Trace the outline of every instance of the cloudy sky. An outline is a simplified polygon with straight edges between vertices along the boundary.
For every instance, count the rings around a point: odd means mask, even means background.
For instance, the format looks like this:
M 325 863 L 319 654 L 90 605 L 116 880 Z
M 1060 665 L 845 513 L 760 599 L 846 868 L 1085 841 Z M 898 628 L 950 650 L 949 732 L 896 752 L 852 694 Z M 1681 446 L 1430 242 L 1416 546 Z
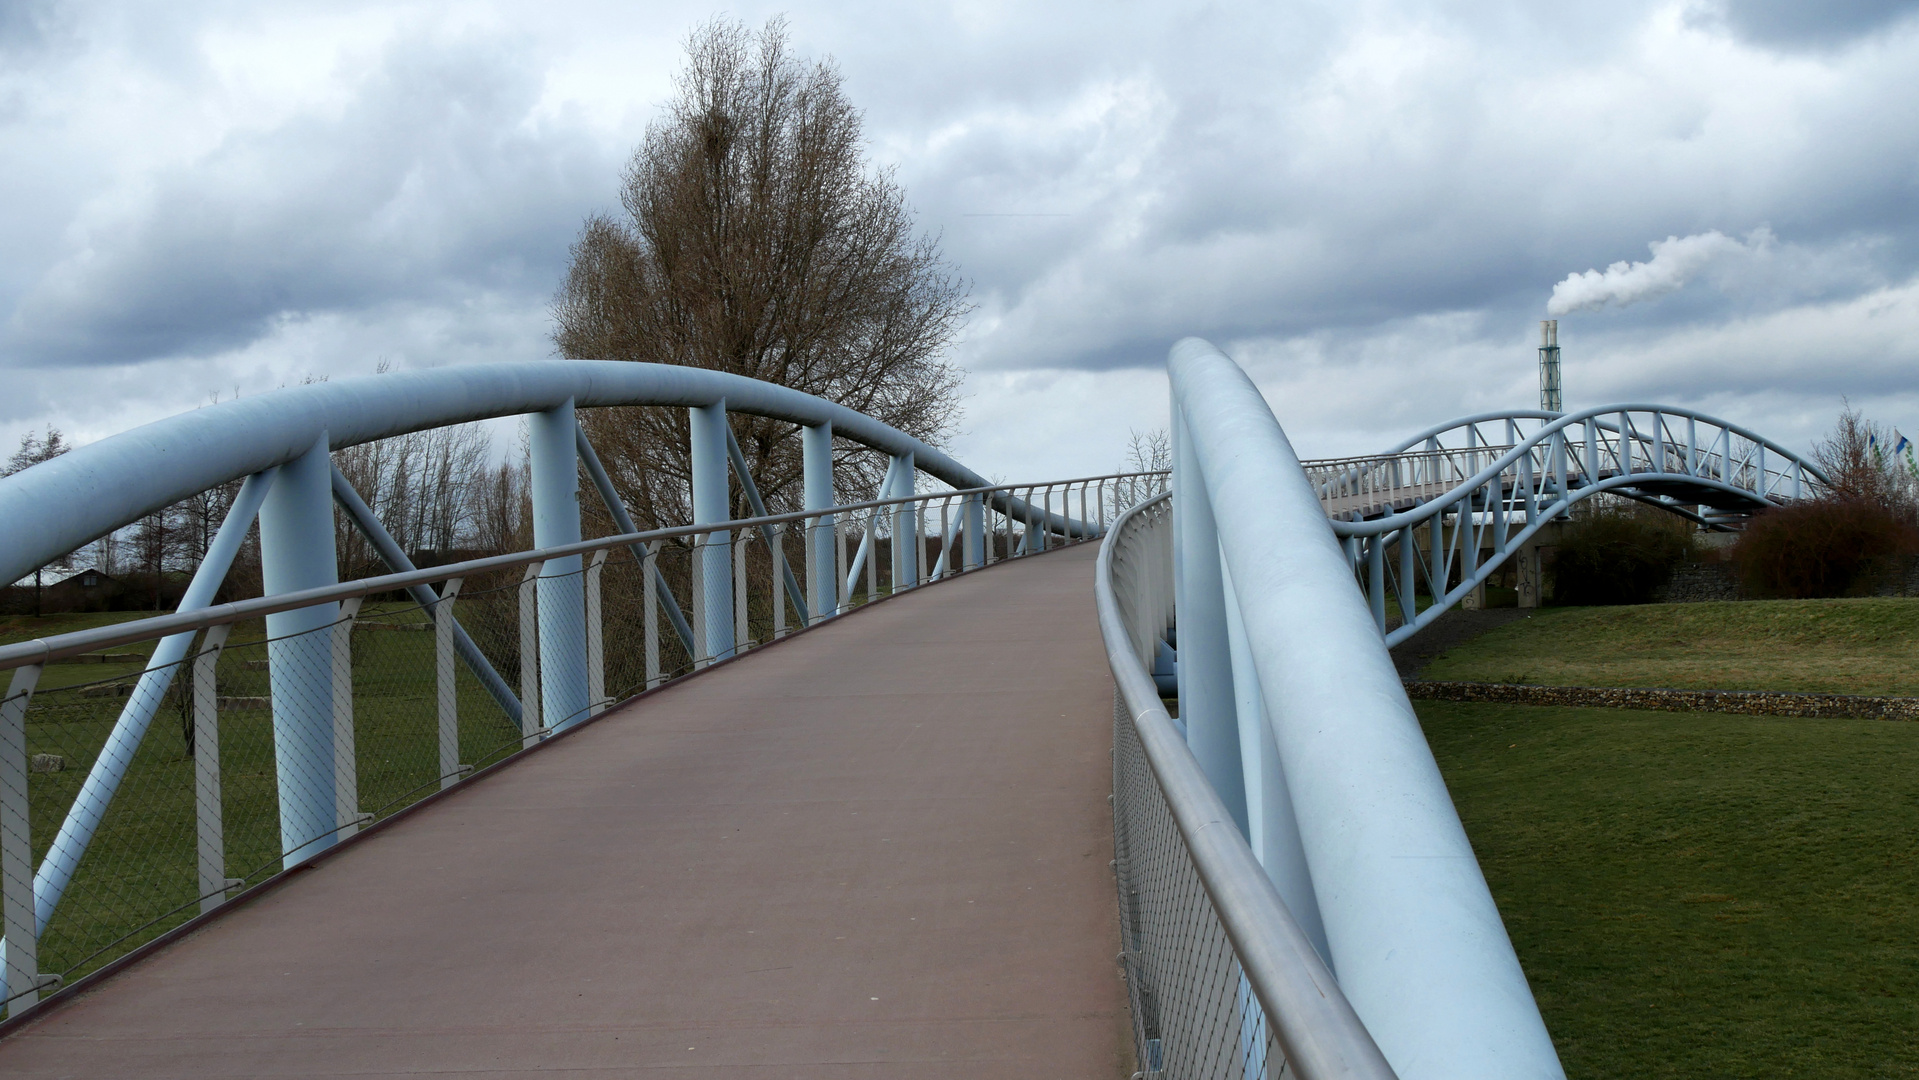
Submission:
M 1469 411 L 1536 404 L 1537 320 L 1559 314 L 1569 407 L 1628 399 L 1699 406 L 1803 448 L 1827 428 L 1845 395 L 1875 419 L 1919 431 L 1919 2 L 1885 0 L 1167 3 L 754 3 L 704 9 L 682 3 L 64 3 L 0 0 L 0 438 L 53 424 L 83 442 L 221 397 L 325 375 L 551 356 L 547 307 L 583 215 L 614 206 L 619 169 L 666 98 L 686 32 L 714 13 L 758 23 L 783 11 L 799 52 L 835 58 L 865 119 L 874 163 L 894 167 L 922 221 L 972 282 L 977 309 L 955 356 L 971 373 L 960 458 L 1014 481 L 1117 465 L 1128 430 L 1165 424 L 1163 357 L 1180 336 L 1209 336 L 1252 371 L 1303 455 L 1369 451 L 1418 426 Z

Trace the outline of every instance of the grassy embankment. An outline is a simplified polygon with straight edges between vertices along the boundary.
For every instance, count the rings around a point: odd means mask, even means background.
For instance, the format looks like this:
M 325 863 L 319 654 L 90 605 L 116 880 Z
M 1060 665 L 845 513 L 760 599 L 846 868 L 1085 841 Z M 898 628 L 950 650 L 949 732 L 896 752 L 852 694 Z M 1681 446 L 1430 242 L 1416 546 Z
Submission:
M 1919 725 L 1888 721 L 1810 720 L 1421 702 L 1419 713 L 1570 1077 L 1919 1077 Z
M 1562 685 L 1821 692 L 1878 695 L 1919 695 L 1919 599 L 1864 599 L 1732 602 L 1592 608 L 1549 608 L 1478 637 L 1431 662 L 1422 673 L 1428 679 Z

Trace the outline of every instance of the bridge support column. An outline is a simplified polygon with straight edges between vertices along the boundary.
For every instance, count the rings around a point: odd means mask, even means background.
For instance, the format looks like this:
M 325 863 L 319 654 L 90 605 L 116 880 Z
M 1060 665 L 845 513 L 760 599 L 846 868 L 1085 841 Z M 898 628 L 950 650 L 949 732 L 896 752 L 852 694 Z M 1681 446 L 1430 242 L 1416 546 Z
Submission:
M 725 522 L 731 518 L 727 447 L 727 419 L 724 399 L 711 405 L 689 408 L 691 455 L 693 524 Z M 694 587 L 700 590 L 704 639 L 696 644 L 709 661 L 731 657 L 735 647 L 732 621 L 728 616 L 734 608 L 731 556 L 732 547 L 730 530 L 717 530 L 703 535 L 703 542 L 696 548 L 697 570 Z
M 1219 542 L 1216 522 L 1191 443 L 1175 406 L 1174 515 L 1174 561 L 1179 673 L 1178 692 L 1179 717 L 1186 729 L 1188 743 L 1220 798 L 1234 815 L 1242 834 L 1247 831 L 1246 802 Z
M 589 705 L 587 678 L 583 567 L 582 556 L 573 555 L 544 562 L 537 586 L 538 630 L 542 717 L 550 730 L 561 730 L 586 718 Z M 544 548 L 576 543 L 581 539 L 578 487 L 577 423 L 572 399 L 559 407 L 529 415 L 531 490 L 535 547 Z
M 803 483 L 803 510 L 822 515 L 809 522 L 805 538 L 807 574 L 807 602 L 810 615 L 815 621 L 837 612 L 837 586 L 835 580 L 834 515 L 822 513 L 835 505 L 832 454 L 832 427 L 830 423 L 802 427 Z
M 1528 609 L 1540 606 L 1543 583 L 1541 575 L 1539 546 L 1535 543 L 1524 543 L 1516 555 L 1518 607 Z
M 917 506 L 909 503 L 896 506 L 892 512 L 892 588 L 894 592 L 917 585 L 919 557 Z M 894 498 L 914 495 L 916 491 L 916 468 L 913 454 L 895 457 L 896 475 L 893 487 L 882 497 Z
M 334 739 L 332 624 L 338 620 L 338 603 L 326 603 L 266 616 L 276 770 L 284 867 L 289 867 L 331 846 L 337 840 L 336 769 Z M 264 591 L 268 596 L 337 584 L 331 465 L 328 440 L 325 433 L 298 458 L 283 465 L 260 506 L 259 521 Z

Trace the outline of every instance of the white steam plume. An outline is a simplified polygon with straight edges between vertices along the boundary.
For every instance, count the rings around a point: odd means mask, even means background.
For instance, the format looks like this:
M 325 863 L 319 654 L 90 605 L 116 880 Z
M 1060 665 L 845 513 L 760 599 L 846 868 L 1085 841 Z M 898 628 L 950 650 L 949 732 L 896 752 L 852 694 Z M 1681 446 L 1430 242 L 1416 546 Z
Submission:
M 1715 230 L 1682 238 L 1673 237 L 1649 243 L 1653 258 L 1645 262 L 1616 261 L 1603 271 L 1595 270 L 1572 274 L 1555 286 L 1546 311 L 1555 317 L 1578 311 L 1600 307 L 1609 303 L 1619 306 L 1677 291 L 1708 264 L 1724 256 L 1751 254 L 1771 245 L 1771 232 L 1763 227 L 1751 233 L 1744 244 Z

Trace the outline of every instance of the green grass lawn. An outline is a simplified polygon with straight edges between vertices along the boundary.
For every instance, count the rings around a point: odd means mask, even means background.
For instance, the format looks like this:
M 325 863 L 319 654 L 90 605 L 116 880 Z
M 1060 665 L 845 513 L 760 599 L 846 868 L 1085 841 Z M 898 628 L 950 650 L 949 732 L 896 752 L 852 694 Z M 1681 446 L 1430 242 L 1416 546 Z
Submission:
M 75 979 L 125 951 L 198 913 L 193 755 L 188 748 L 179 686 L 156 713 L 40 945 L 41 969 Z M 438 789 L 437 709 L 433 634 L 366 625 L 425 622 L 420 610 L 406 605 L 369 605 L 353 638 L 353 674 L 359 810 L 385 816 Z M 36 866 L 45 854 L 128 699 L 115 686 L 134 682 L 140 665 L 51 664 L 27 714 L 28 753 L 59 755 L 63 769 L 29 775 L 31 824 Z M 236 707 L 219 711 L 222 804 L 227 875 L 255 883 L 279 871 L 281 846 L 272 715 L 266 707 Z M 517 730 L 463 667 L 457 677 L 462 762 L 484 765 L 518 749 Z M 219 662 L 218 695 L 266 702 L 270 692 L 262 625 L 258 620 L 238 624 Z M 469 603 L 472 627 L 484 628 L 486 610 Z M 100 696 L 86 691 L 103 686 L 115 691 Z
M 1587 608 L 1549 608 L 1487 633 L 1436 658 L 1422 672 L 1428 679 L 1564 685 L 1821 692 L 1878 695 L 1919 695 L 1919 599 L 1862 599 L 1727 602 Z
M 1919 725 L 1884 721 L 1804 720 L 1420 702 L 1418 710 L 1570 1078 L 1816 1076 L 1826 1078 L 1919 1076 Z

